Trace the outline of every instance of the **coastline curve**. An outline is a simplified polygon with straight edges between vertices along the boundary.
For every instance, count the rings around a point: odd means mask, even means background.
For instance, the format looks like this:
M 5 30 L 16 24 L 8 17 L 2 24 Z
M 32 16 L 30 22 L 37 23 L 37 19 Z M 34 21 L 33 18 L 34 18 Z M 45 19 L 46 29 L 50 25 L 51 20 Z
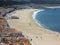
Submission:
M 59 18 L 60 19 L 60 15 L 59 15 L 60 13 L 59 10 L 60 10 L 60 8 L 53 8 L 53 9 L 52 8 L 38 9 L 37 11 L 33 13 L 32 17 L 37 25 L 37 24 L 43 28 L 47 29 L 55 32 L 60 32 L 60 28 L 59 27 L 60 25 L 59 25 L 59 22 L 60 22 Z M 38 14 L 40 14 L 38 15 Z M 39 15 L 41 15 L 39 16 Z M 40 16 L 42 16 L 40 17 Z M 45 14 L 46 14 L 46 15 Z
M 32 17 L 36 24 L 42 27 L 44 27 L 42 25 L 44 24 L 39 24 L 37 18 L 36 20 L 37 13 L 38 13 L 46 10 L 43 9 L 39 9 L 33 13 Z

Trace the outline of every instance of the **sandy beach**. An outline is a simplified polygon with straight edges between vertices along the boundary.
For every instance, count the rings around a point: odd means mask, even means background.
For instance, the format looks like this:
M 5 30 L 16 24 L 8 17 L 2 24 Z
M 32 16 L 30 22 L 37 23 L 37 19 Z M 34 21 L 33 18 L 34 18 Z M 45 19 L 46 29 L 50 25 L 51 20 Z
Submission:
M 54 32 L 44 28 L 45 27 L 40 26 L 37 24 L 36 23 L 32 17 L 33 13 L 39 9 L 21 9 L 17 10 L 11 13 L 10 15 L 19 17 L 19 19 L 9 19 L 8 22 L 9 23 L 11 28 L 14 28 L 18 31 L 24 32 L 22 33 L 27 35 L 29 39 L 33 39 L 32 40 L 35 45 L 60 45 L 60 34 L 56 32 Z

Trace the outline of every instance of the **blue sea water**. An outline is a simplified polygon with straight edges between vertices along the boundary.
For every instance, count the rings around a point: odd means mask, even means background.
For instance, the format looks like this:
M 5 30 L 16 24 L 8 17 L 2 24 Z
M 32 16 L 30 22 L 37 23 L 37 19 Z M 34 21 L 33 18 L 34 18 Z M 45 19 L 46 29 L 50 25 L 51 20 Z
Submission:
M 35 18 L 39 24 L 40 24 L 44 27 L 51 30 L 55 31 L 60 32 L 60 8 L 56 8 L 52 9 L 50 8 L 46 8 L 48 9 L 44 9 L 44 11 L 41 11 L 37 13 Z

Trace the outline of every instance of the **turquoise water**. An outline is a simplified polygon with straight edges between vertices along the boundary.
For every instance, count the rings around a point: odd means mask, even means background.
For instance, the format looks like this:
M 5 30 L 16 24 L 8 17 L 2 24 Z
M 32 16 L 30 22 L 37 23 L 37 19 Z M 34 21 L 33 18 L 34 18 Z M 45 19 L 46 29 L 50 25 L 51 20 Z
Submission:
M 37 13 L 35 18 L 39 24 L 40 24 L 44 27 L 51 30 L 55 31 L 60 32 L 60 8 L 56 8 L 52 9 L 48 8 L 49 9 L 43 9 L 45 10 Z

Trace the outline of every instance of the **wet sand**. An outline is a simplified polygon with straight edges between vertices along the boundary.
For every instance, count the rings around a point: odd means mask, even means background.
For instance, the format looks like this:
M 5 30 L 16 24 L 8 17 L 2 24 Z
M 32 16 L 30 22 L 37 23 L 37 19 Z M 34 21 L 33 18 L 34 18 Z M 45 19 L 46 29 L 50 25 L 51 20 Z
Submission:
M 15 28 L 17 30 L 22 32 L 28 36 L 28 38 L 31 38 L 35 45 L 60 45 L 60 34 L 56 32 L 51 31 L 42 27 L 42 26 L 37 25 L 33 18 L 32 17 L 33 13 L 38 9 L 23 9 L 21 10 L 16 10 L 16 11 L 11 13 L 10 15 L 19 17 L 19 19 L 9 19 L 8 22 L 9 23 L 11 28 Z

